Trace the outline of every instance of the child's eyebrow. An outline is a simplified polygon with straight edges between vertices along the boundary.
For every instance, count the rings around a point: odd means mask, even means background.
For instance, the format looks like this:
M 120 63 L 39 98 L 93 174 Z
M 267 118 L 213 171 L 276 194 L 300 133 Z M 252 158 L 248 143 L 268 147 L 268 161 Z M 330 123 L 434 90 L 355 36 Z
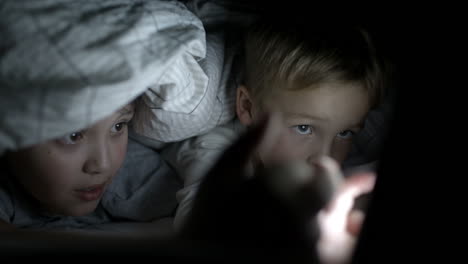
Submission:
M 133 114 L 134 112 L 133 108 L 126 107 L 121 109 L 117 112 L 120 113 L 122 115 L 126 115 Z
M 364 125 L 364 122 L 360 122 L 355 124 L 354 124 L 349 127 L 352 129 L 363 129 Z
M 308 114 L 302 113 L 295 113 L 285 112 L 285 116 L 286 116 L 294 118 L 304 118 L 309 119 L 322 121 L 326 121 L 328 120 L 327 118 L 314 116 Z
M 285 112 L 285 116 L 292 118 L 303 118 L 311 120 L 321 121 L 325 122 L 329 120 L 328 118 L 322 117 L 313 116 L 308 114 L 302 113 L 295 113 Z M 351 124 L 352 125 L 347 126 L 348 128 L 353 129 L 363 129 L 364 125 L 364 121 L 359 121 L 359 122 Z

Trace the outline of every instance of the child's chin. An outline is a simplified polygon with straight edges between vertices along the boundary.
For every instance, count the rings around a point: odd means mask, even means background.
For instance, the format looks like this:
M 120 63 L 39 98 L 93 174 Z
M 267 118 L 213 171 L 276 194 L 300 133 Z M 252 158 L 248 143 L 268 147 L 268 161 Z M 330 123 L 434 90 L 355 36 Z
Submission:
M 66 215 L 78 217 L 79 216 L 84 216 L 92 213 L 96 209 L 98 202 L 92 202 L 94 203 L 89 203 L 79 206 L 78 206 L 66 213 L 68 214 Z

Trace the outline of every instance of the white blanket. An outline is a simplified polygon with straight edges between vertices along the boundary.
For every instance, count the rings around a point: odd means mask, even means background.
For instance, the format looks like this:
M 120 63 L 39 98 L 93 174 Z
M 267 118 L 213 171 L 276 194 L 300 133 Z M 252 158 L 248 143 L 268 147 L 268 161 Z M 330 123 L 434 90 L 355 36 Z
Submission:
M 0 11 L 1 48 L 0 59 L 0 156 L 6 149 L 18 149 L 82 129 L 105 117 L 145 92 L 151 106 L 171 114 L 192 115 L 206 94 L 208 78 L 199 63 L 206 55 L 205 31 L 200 20 L 180 2 L 168 1 L 101 0 L 91 1 L 58 0 L 2 0 Z M 154 131 L 164 130 L 171 134 L 172 130 L 156 124 Z M 161 120 L 169 126 L 174 122 L 162 114 Z M 191 115 L 190 121 L 203 124 Z M 207 103 L 206 108 L 218 111 Z

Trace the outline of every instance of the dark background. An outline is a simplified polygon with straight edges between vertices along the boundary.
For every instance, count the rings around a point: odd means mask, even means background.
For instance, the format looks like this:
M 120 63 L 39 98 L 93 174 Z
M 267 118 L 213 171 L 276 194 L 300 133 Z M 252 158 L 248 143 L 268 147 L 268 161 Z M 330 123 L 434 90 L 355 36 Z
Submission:
M 455 207 L 457 201 L 463 201 L 465 191 L 456 189 L 466 176 L 466 172 L 457 169 L 464 162 L 466 138 L 464 131 L 466 100 L 466 61 L 460 57 L 464 48 L 456 37 L 463 37 L 466 31 L 461 29 L 461 7 L 423 4 L 412 6 L 407 4 L 385 3 L 380 2 L 372 4 L 340 3 L 320 4 L 313 1 L 282 1 L 278 3 L 263 1 L 248 1 L 254 9 L 278 14 L 279 20 L 299 16 L 337 23 L 359 22 L 368 27 L 374 36 L 378 48 L 389 58 L 394 71 L 392 86 L 396 89 L 394 117 L 378 171 L 378 180 L 363 229 L 353 263 L 409 263 L 414 262 L 421 263 L 423 258 L 438 262 L 440 256 L 444 263 L 450 263 L 457 244 L 456 239 L 461 234 L 456 223 L 458 209 L 464 207 Z M 129 241 L 125 243 L 108 242 L 86 243 L 50 239 L 50 243 L 24 238 L 13 238 L 5 235 L 0 248 L 1 256 L 14 255 L 79 255 L 83 256 L 106 255 L 117 257 L 127 255 L 154 256 L 153 260 L 192 260 L 237 262 L 245 257 L 257 256 L 261 260 L 261 254 L 210 245 L 197 241 L 160 243 L 156 241 Z M 449 248 L 450 252 L 445 252 L 443 248 Z M 455 231 L 449 227 L 456 225 Z

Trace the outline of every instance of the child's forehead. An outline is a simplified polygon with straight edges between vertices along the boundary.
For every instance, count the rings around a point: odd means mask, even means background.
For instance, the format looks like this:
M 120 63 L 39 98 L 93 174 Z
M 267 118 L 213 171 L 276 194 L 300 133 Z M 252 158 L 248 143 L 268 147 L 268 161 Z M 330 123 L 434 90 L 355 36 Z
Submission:
M 267 107 L 279 110 L 286 110 L 292 112 L 316 113 L 320 113 L 326 115 L 343 112 L 358 112 L 360 113 L 367 109 L 368 103 L 368 94 L 366 90 L 363 86 L 349 83 L 345 84 L 339 84 L 337 83 L 302 89 L 295 90 L 291 89 L 284 89 L 268 96 L 269 98 L 264 101 L 267 105 Z
M 135 107 L 134 103 L 130 103 L 120 108 L 117 112 L 121 114 L 129 114 L 133 112 L 135 108 Z
M 265 92 L 263 97 L 269 101 L 288 100 L 294 100 L 294 98 L 301 97 L 306 94 L 310 94 L 315 95 L 312 97 L 335 96 L 337 91 L 343 91 L 347 90 L 353 93 L 360 90 L 368 92 L 363 84 L 357 82 L 345 81 L 331 81 L 329 82 L 323 82 L 311 84 L 307 84 L 295 83 L 285 84 L 280 82 L 271 85 L 271 89 Z

